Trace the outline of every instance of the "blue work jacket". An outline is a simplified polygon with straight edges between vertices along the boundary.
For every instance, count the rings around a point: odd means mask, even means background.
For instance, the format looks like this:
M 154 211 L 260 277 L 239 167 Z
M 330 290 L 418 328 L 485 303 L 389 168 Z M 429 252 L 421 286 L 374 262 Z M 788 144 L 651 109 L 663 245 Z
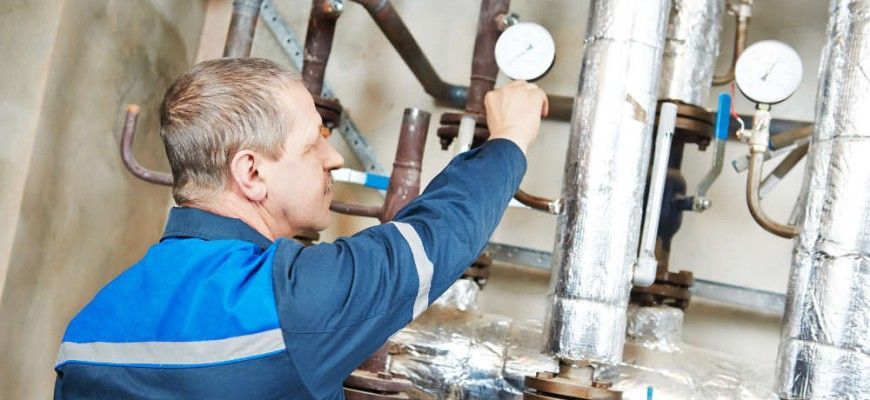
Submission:
M 455 281 L 482 250 L 525 174 L 526 159 L 514 142 L 496 139 L 454 158 L 419 197 L 402 209 L 392 222 L 368 228 L 350 237 L 306 247 L 284 237 L 272 242 L 241 221 L 192 208 L 172 208 L 162 240 L 149 249 L 143 258 L 103 288 L 70 323 L 61 343 L 56 365 L 55 398 L 254 399 L 343 399 L 342 381 L 387 339 L 418 316 Z

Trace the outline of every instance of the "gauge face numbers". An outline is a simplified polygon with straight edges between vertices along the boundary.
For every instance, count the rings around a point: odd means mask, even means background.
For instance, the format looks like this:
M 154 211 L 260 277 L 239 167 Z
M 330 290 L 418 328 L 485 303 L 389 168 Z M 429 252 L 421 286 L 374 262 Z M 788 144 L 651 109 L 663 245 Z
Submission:
M 553 39 L 549 32 L 540 25 L 528 22 L 521 22 L 508 27 L 498 38 L 495 48 L 495 56 L 497 64 L 503 73 L 512 79 L 521 80 L 534 80 L 544 75 L 552 65 L 555 57 L 555 47 Z
M 749 99 L 758 103 L 771 104 L 779 103 L 793 94 L 798 87 L 802 79 L 803 70 L 800 58 L 794 49 L 782 42 L 771 40 L 758 42 L 748 47 L 742 54 L 737 62 L 735 71 L 737 84 L 743 94 Z

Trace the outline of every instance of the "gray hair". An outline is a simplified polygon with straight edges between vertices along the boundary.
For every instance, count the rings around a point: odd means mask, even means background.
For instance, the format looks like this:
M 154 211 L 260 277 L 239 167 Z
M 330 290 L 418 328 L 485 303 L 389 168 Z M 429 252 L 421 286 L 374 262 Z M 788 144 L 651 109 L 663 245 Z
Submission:
M 224 190 L 229 179 L 229 163 L 237 152 L 244 149 L 255 151 L 271 159 L 280 158 L 286 136 L 292 130 L 294 119 L 292 114 L 286 111 L 281 94 L 302 82 L 297 74 L 271 61 L 260 58 L 222 58 L 199 63 L 178 77 L 168 89 L 160 108 L 160 131 L 174 179 L 172 194 L 178 204 L 200 201 Z

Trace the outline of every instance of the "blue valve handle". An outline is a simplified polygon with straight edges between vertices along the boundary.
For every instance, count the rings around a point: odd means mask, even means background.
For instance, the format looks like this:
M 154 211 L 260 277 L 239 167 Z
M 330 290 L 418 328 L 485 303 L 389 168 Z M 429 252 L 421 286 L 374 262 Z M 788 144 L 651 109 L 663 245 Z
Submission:
M 728 137 L 730 126 L 731 96 L 727 93 L 724 92 L 719 94 L 718 99 L 718 107 L 716 115 L 715 134 L 715 139 L 725 141 Z

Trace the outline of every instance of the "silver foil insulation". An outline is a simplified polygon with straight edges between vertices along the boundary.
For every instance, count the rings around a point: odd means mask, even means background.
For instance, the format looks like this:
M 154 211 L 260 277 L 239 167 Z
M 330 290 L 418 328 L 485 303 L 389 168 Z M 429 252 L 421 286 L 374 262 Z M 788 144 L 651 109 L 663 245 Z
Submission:
M 558 372 L 558 361 L 541 353 L 543 347 L 542 324 L 538 321 L 515 321 L 506 317 L 476 312 L 473 307 L 463 310 L 437 303 L 391 339 L 391 372 L 408 377 L 415 385 L 410 395 L 411 399 L 439 400 L 521 400 L 525 377 L 543 371 Z M 599 378 L 610 379 L 616 390 L 623 391 L 623 400 L 646 400 L 648 387 L 652 386 L 655 399 L 706 400 L 741 400 L 770 399 L 770 382 L 772 378 L 744 362 L 713 352 L 688 345 L 681 341 L 683 311 L 670 307 L 629 307 L 624 362 L 599 370 Z
M 701 107 L 707 99 L 714 72 L 715 62 L 719 54 L 720 36 L 722 29 L 722 16 L 724 9 L 724 0 L 673 0 L 668 21 L 667 34 L 662 59 L 662 69 L 659 99 L 676 100 Z
M 564 361 L 617 362 L 621 359 L 632 270 L 636 256 L 640 231 L 644 185 L 649 161 L 653 121 L 658 93 L 659 71 L 670 2 L 666 0 L 596 0 L 592 3 L 582 62 L 579 87 L 573 112 L 562 194 L 564 205 L 558 220 L 548 317 L 545 324 L 548 353 Z
M 525 376 L 541 371 L 558 372 L 558 365 L 554 360 L 542 353 L 543 345 L 542 326 L 540 321 L 515 321 L 506 317 L 480 313 L 468 299 L 475 298 L 479 289 L 473 281 L 459 280 L 423 314 L 407 327 L 391 337 L 389 348 L 391 355 L 390 372 L 404 376 L 413 381 L 414 387 L 411 397 L 415 399 L 461 400 L 521 399 Z
M 779 350 L 776 389 L 780 397 L 786 399 L 870 399 L 870 0 L 837 0 L 831 2 L 831 15 L 827 31 L 828 39 L 823 55 L 817 104 L 815 129 L 807 163 L 805 207 L 799 217 L 801 231 L 795 243 L 781 342 Z

